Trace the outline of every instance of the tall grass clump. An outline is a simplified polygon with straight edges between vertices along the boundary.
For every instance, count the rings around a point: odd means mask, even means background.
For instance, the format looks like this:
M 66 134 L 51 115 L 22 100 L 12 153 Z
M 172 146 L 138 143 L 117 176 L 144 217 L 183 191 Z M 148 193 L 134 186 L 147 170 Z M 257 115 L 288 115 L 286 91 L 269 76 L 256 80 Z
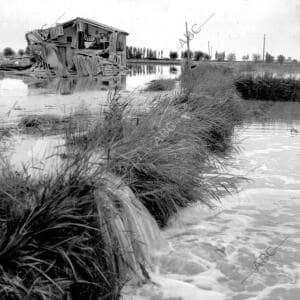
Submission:
M 45 176 L 38 180 L 33 180 L 26 170 L 22 173 L 13 171 L 8 168 L 2 168 L 0 176 L 0 196 L 1 200 L 0 215 L 0 299 L 23 299 L 33 300 L 48 299 L 119 299 L 120 290 L 127 280 L 134 276 L 142 280 L 146 272 L 144 266 L 148 259 L 145 249 L 145 242 L 142 229 L 146 231 L 147 226 L 152 226 L 147 238 L 151 239 L 151 234 L 155 228 L 149 217 L 130 190 L 112 176 L 100 169 L 94 165 L 89 164 L 90 159 L 85 152 L 66 166 L 54 177 Z
M 201 125 L 202 131 L 205 131 L 205 140 L 209 148 L 216 153 L 224 153 L 224 151 L 231 148 L 231 136 L 235 125 L 241 122 L 245 114 L 242 103 L 236 93 L 234 85 L 234 70 L 225 66 L 205 64 L 201 64 L 191 70 L 184 70 L 181 76 L 181 80 L 182 96 L 175 100 L 176 105 L 181 109 L 183 107 L 193 114 L 193 117 L 196 118 Z
M 208 202 L 210 190 L 207 185 L 200 178 L 201 176 L 199 170 L 204 170 L 209 171 L 211 167 L 206 159 L 206 151 L 200 141 L 201 138 L 196 136 L 193 132 L 195 124 L 191 124 L 190 120 L 183 118 L 182 114 L 171 108 L 164 107 L 165 104 L 152 109 L 150 114 L 136 127 L 128 126 L 124 133 L 124 138 L 117 143 L 113 145 L 109 162 L 108 167 L 110 171 L 122 177 L 126 183 L 154 217 L 161 226 L 166 225 L 169 217 L 175 214 L 180 207 L 184 207 L 199 200 Z M 217 184 L 214 190 L 218 189 Z
M 261 76 L 256 76 L 252 75 L 242 76 L 236 79 L 235 84 L 236 89 L 240 93 L 243 98 L 247 100 L 251 99 L 271 101 L 300 101 L 300 80 L 293 78 L 278 78 L 266 73 Z
M 166 225 L 170 217 L 180 209 L 198 201 L 212 205 L 211 199 L 219 199 L 223 192 L 231 190 L 234 186 L 235 180 L 223 176 L 217 166 L 219 154 L 226 155 L 226 150 L 231 147 L 230 139 L 234 124 L 240 120 L 241 114 L 239 103 L 233 94 L 234 88 L 231 81 L 227 79 L 228 70 L 211 70 L 220 77 L 220 83 L 225 77 L 223 92 L 219 93 L 217 86 L 203 86 L 204 91 L 198 86 L 197 69 L 192 72 L 194 79 L 194 86 L 185 86 L 185 77 L 182 77 L 182 92 L 172 96 L 164 96 L 158 101 L 153 104 L 140 122 L 136 123 L 133 118 L 124 117 L 127 113 L 123 112 L 123 118 L 119 118 L 114 130 L 108 134 L 108 138 L 102 137 L 108 120 L 104 118 L 86 135 L 98 136 L 97 140 L 86 138 L 94 142 L 89 144 L 90 149 L 98 149 L 103 152 L 108 171 L 121 177 L 142 203 L 155 218 L 160 226 Z M 209 76 L 203 75 L 207 82 L 211 80 L 215 82 L 214 75 L 208 72 Z M 118 133 L 122 127 L 122 137 L 117 139 Z M 115 113 L 107 113 L 111 116 Z

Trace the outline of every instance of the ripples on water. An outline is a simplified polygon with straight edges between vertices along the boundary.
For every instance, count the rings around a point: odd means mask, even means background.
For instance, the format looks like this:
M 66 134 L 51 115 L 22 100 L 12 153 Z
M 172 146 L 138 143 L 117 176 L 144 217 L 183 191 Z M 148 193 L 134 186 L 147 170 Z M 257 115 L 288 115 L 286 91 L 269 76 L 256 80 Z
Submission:
M 184 210 L 173 220 L 163 234 L 167 242 L 165 251 L 157 254 L 157 265 L 151 274 L 155 284 L 149 284 L 141 288 L 124 291 L 124 299 L 178 300 L 231 299 L 262 299 L 266 300 L 287 299 L 300 299 L 300 134 L 290 129 L 300 130 L 300 119 L 285 121 L 278 119 L 271 123 L 263 123 L 251 122 L 235 129 L 235 139 L 240 151 L 234 155 L 233 162 L 240 167 L 229 172 L 248 177 L 250 181 L 242 183 L 237 194 L 225 197 L 217 209 L 211 211 L 199 204 Z M 60 110 L 65 113 L 66 107 L 73 108 L 84 102 L 92 109 L 99 107 L 99 99 L 102 87 L 93 89 L 98 82 L 87 80 L 82 87 L 89 87 L 87 92 L 78 87 L 78 82 L 53 82 L 49 85 L 37 83 L 30 87 L 19 80 L 5 79 L 0 82 L 0 114 L 7 117 L 9 109 L 15 105 L 14 110 L 6 120 L 13 120 L 19 114 L 24 113 L 24 109 L 28 112 L 47 112 Z M 9 140 L 15 140 L 11 158 L 15 161 L 28 161 L 38 168 L 48 168 L 46 164 L 53 165 L 52 160 L 44 161 L 44 157 L 62 148 L 63 140 L 57 137 L 50 137 L 39 138 L 27 136 L 15 136 Z M 161 76 L 158 70 L 168 70 L 160 67 L 154 73 L 149 69 L 141 67 L 132 70 L 126 79 L 126 84 L 129 89 Z M 254 261 L 268 249 L 271 254 L 256 272 Z M 284 116 L 284 108 L 291 111 L 300 110 L 300 105 L 285 103 L 280 113 Z M 65 91 L 69 88 L 73 89 L 73 94 L 56 95 L 57 86 Z
M 252 122 L 235 129 L 235 140 L 241 151 L 234 155 L 233 161 L 240 168 L 227 170 L 238 175 L 248 176 L 249 181 L 241 184 L 239 193 L 224 198 L 221 205 L 215 211 L 210 211 L 200 204 L 183 210 L 163 233 L 170 244 L 172 250 L 166 254 L 159 256 L 159 267 L 152 276 L 160 286 L 148 286 L 124 299 L 184 299 L 188 300 L 219 299 L 262 299 L 266 300 L 287 299 L 300 300 L 300 133 L 295 133 L 292 128 L 300 130 L 300 121 L 280 121 L 269 123 L 258 123 Z M 259 256 L 263 257 L 265 261 L 258 260 Z

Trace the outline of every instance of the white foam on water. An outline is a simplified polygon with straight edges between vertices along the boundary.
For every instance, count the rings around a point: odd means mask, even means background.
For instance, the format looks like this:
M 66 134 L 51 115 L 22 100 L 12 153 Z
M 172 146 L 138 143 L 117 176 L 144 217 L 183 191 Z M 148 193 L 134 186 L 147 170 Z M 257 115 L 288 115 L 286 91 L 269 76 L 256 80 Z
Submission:
M 300 166 L 299 162 L 300 146 L 300 136 L 291 137 L 284 122 L 283 127 L 278 124 L 267 126 L 262 128 L 257 124 L 249 126 L 247 130 L 239 132 L 241 139 L 245 138 L 241 144 L 241 150 L 235 157 L 235 162 L 240 166 L 240 170 L 233 169 L 229 170 L 237 174 L 247 176 L 252 181 L 242 183 L 238 193 L 224 197 L 216 209 L 211 210 L 199 203 L 183 210 L 169 222 L 169 227 L 162 232 L 170 245 L 171 251 L 167 254 L 158 256 L 158 268 L 156 274 L 151 274 L 153 279 L 159 286 L 148 285 L 148 289 L 138 289 L 130 299 L 216 299 L 260 299 L 275 299 L 274 294 L 281 299 L 300 299 L 299 281 L 300 275 L 300 230 Z M 261 255 L 266 253 L 273 254 L 267 258 L 265 262 L 257 271 L 255 263 Z
M 151 273 L 151 278 L 155 284 L 151 283 L 145 285 L 138 291 L 128 290 L 127 293 L 122 293 L 122 300 L 143 300 L 147 299 L 164 300 L 215 300 L 225 300 L 224 294 L 216 291 L 207 290 L 203 288 L 198 287 L 193 284 L 185 282 L 180 280 L 165 277 Z

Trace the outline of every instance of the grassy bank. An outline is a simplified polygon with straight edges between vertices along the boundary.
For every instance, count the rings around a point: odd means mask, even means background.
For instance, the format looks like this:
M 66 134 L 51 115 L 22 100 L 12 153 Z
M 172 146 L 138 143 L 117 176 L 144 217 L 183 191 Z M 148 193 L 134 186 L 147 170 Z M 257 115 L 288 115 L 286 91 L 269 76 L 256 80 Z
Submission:
M 300 101 L 300 80 L 292 78 L 278 78 L 271 75 L 266 74 L 262 76 L 242 76 L 235 80 L 235 85 L 237 90 L 245 100 L 252 99 L 260 100 L 283 101 Z
M 181 79 L 182 90 L 171 96 L 165 96 L 156 100 L 142 118 L 136 119 L 126 103 L 116 93 L 109 100 L 109 109 L 89 128 L 71 128 L 66 134 L 66 160 L 55 176 L 43 176 L 35 179 L 25 171 L 21 172 L 10 171 L 10 167 L 3 167 L 0 176 L 1 217 L 0 262 L 0 297 L 4 299 L 118 299 L 123 284 L 132 277 L 141 282 L 149 279 L 147 268 L 150 259 L 147 253 L 147 241 L 152 245 L 159 239 L 154 234 L 157 224 L 164 227 L 170 218 L 182 208 L 200 201 L 210 206 L 224 194 L 234 189 L 236 179 L 223 176 L 220 170 L 231 147 L 231 135 L 234 125 L 241 120 L 242 110 L 234 90 L 231 71 L 222 67 L 204 68 L 197 67 L 190 72 L 183 72 Z
M 111 109 L 103 119 L 91 130 L 85 134 L 71 137 L 70 141 L 77 141 L 81 148 L 95 149 L 95 147 L 101 148 L 107 156 L 107 166 L 109 171 L 121 177 L 150 212 L 161 226 L 166 225 L 168 219 L 181 208 L 199 200 L 208 204 L 212 198 L 218 198 L 226 188 L 230 189 L 232 182 L 219 176 L 212 157 L 224 156 L 231 147 L 231 136 L 234 125 L 241 120 L 242 116 L 241 104 L 235 94 L 233 83 L 233 75 L 230 69 L 222 67 L 207 67 L 203 69 L 199 67 L 187 73 L 183 73 L 181 80 L 182 90 L 173 96 L 165 96 L 159 99 L 143 117 L 137 123 L 135 118 L 129 119 L 124 117 L 125 108 L 120 106 L 117 99 L 112 99 Z M 210 181 L 205 178 L 206 173 L 215 174 Z

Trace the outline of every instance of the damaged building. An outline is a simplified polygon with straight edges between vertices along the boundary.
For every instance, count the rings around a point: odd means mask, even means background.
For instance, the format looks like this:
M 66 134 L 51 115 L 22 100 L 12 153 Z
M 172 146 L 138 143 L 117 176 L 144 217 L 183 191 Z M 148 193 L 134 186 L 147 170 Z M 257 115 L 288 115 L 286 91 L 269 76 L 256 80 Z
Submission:
M 72 74 L 76 74 L 81 76 L 94 75 L 114 75 L 125 69 L 126 65 L 126 39 L 128 32 L 105 25 L 92 20 L 78 17 L 69 21 L 58 24 L 54 27 L 38 29 L 27 33 L 26 38 L 29 49 L 36 59 L 36 66 L 39 70 L 43 69 L 61 76 L 67 76 Z

